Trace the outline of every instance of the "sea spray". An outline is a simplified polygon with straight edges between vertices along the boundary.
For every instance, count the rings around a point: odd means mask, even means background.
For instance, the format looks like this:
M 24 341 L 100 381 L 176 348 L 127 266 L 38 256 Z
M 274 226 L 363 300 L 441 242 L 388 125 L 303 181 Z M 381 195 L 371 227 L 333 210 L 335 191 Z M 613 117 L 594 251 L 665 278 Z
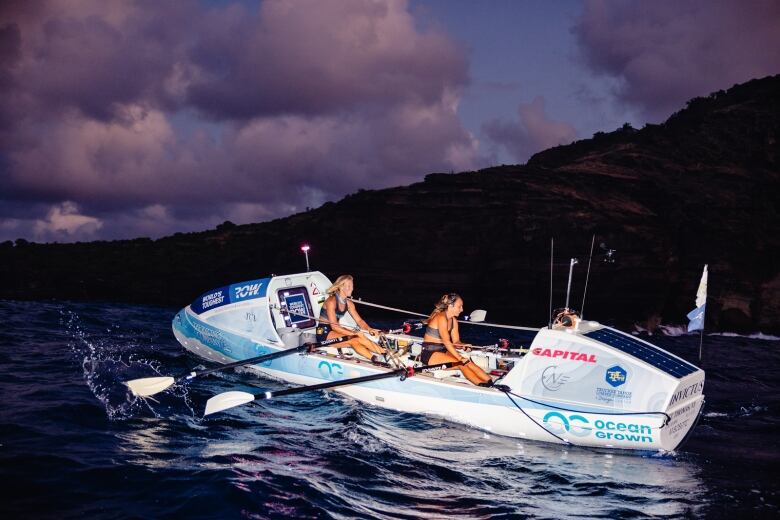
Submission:
M 101 335 L 96 337 L 85 331 L 78 314 L 72 311 L 61 311 L 61 323 L 65 328 L 70 339 L 68 345 L 75 361 L 80 364 L 87 387 L 103 406 L 109 419 L 119 421 L 150 415 L 156 418 L 162 418 L 182 411 L 182 405 L 192 417 L 196 414 L 185 385 L 174 386 L 166 392 L 158 395 L 153 399 L 134 396 L 123 382 L 132 379 L 160 375 L 163 364 L 160 360 L 149 359 L 138 352 L 148 352 L 148 345 L 139 345 L 135 334 L 125 335 L 117 324 L 106 327 Z

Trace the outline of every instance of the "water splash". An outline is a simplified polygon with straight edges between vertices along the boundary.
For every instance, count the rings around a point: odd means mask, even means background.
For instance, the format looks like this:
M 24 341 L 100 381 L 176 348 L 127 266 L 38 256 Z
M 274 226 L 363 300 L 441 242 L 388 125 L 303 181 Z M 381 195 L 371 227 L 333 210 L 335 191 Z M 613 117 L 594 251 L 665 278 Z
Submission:
M 138 344 L 138 340 L 129 340 L 123 335 L 120 325 L 113 324 L 101 329 L 99 334 L 91 334 L 82 323 L 78 314 L 72 311 L 61 310 L 61 322 L 64 326 L 70 339 L 68 345 L 73 357 L 81 366 L 85 382 L 92 393 L 102 404 L 109 419 L 113 421 L 122 421 L 141 416 L 165 417 L 175 413 L 180 413 L 182 405 L 194 416 L 195 412 L 190 400 L 187 386 L 175 386 L 168 391 L 153 398 L 143 398 L 133 395 L 124 382 L 131 379 L 161 375 L 162 360 L 150 359 L 144 356 L 144 346 Z

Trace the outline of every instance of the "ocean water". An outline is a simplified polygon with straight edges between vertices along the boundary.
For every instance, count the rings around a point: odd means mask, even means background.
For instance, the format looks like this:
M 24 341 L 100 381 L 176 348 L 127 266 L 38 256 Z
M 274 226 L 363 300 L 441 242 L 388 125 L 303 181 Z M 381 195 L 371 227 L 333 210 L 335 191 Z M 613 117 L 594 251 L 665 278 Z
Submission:
M 121 381 L 157 374 L 176 375 L 201 363 L 182 350 L 171 334 L 170 321 L 177 309 L 125 305 L 0 301 L 0 481 L 2 518 L 636 518 L 778 518 L 779 514 L 780 436 L 780 341 L 726 336 L 705 336 L 703 366 L 707 372 L 705 414 L 687 444 L 678 453 L 652 456 L 598 451 L 499 437 L 437 418 L 384 411 L 333 393 L 304 394 L 243 407 L 202 419 L 204 401 L 220 391 L 284 386 L 245 372 L 228 372 L 199 379 L 145 401 L 130 396 Z M 652 337 L 651 341 L 697 364 L 698 336 Z M 490 339 L 484 330 L 462 333 L 476 344 Z M 517 336 L 511 340 L 528 342 L 529 336 Z

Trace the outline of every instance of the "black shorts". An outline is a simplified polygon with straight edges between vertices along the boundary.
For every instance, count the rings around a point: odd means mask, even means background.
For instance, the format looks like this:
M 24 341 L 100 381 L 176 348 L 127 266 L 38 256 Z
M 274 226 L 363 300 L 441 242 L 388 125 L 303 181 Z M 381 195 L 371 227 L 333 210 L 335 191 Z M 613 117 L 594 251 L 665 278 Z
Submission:
M 426 342 L 423 342 L 422 346 L 421 357 L 421 361 L 424 365 L 428 364 L 432 355 L 437 352 L 445 352 L 447 351 L 446 347 L 442 344 Z

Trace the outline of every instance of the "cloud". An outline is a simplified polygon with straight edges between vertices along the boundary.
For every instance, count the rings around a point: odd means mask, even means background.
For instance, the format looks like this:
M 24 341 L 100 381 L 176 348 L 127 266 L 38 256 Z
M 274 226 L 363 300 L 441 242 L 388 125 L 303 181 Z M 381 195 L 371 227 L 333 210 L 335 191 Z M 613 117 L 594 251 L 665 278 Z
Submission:
M 26 202 L 0 205 L 0 239 L 19 237 L 18 232 L 58 237 L 94 235 L 99 238 L 154 236 L 209 227 L 227 219 L 244 222 L 274 218 L 321 204 L 362 188 L 379 188 L 417 181 L 431 171 L 472 169 L 483 164 L 476 139 L 465 130 L 457 114 L 458 99 L 469 80 L 465 52 L 439 29 L 418 29 L 405 1 L 263 1 L 255 11 L 240 3 L 172 2 L 82 0 L 78 2 L 24 2 L 0 5 L 0 192 L 7 201 Z M 76 216 L 98 219 L 91 228 Z M 64 222 L 84 224 L 75 228 L 56 227 Z
M 99 219 L 85 215 L 79 214 L 79 207 L 71 201 L 67 201 L 55 206 L 50 209 L 45 219 L 35 221 L 33 228 L 35 238 L 39 240 L 54 240 L 58 238 L 71 239 L 75 237 L 80 238 L 92 238 L 103 225 Z
M 197 70 L 187 90 L 191 104 L 217 117 L 243 118 L 260 115 L 333 113 L 359 105 L 385 106 L 410 103 L 425 105 L 438 102 L 447 90 L 467 84 L 468 76 L 464 54 L 447 35 L 434 31 L 419 33 L 404 1 L 368 2 L 361 0 L 343 0 L 339 2 L 324 2 L 313 0 L 290 2 L 269 1 L 261 3 L 259 17 L 251 18 L 241 8 L 229 9 L 215 17 L 215 24 L 206 27 L 205 36 L 189 53 Z
M 503 147 L 518 161 L 524 163 L 535 153 L 551 147 L 572 142 L 576 137 L 576 132 L 573 126 L 564 122 L 552 121 L 545 112 L 545 99 L 538 95 L 531 103 L 518 105 L 518 122 L 507 122 L 496 119 L 483 124 L 483 132 L 496 144 Z
M 620 83 L 615 93 L 620 100 L 643 111 L 645 116 L 654 121 L 663 119 L 684 106 L 685 101 L 755 78 L 775 74 L 780 70 L 780 53 L 774 51 L 780 47 L 780 4 L 774 0 L 756 0 L 748 2 L 713 0 L 634 2 L 592 0 L 586 2 L 584 12 L 573 28 L 585 63 L 594 72 L 618 79 Z

